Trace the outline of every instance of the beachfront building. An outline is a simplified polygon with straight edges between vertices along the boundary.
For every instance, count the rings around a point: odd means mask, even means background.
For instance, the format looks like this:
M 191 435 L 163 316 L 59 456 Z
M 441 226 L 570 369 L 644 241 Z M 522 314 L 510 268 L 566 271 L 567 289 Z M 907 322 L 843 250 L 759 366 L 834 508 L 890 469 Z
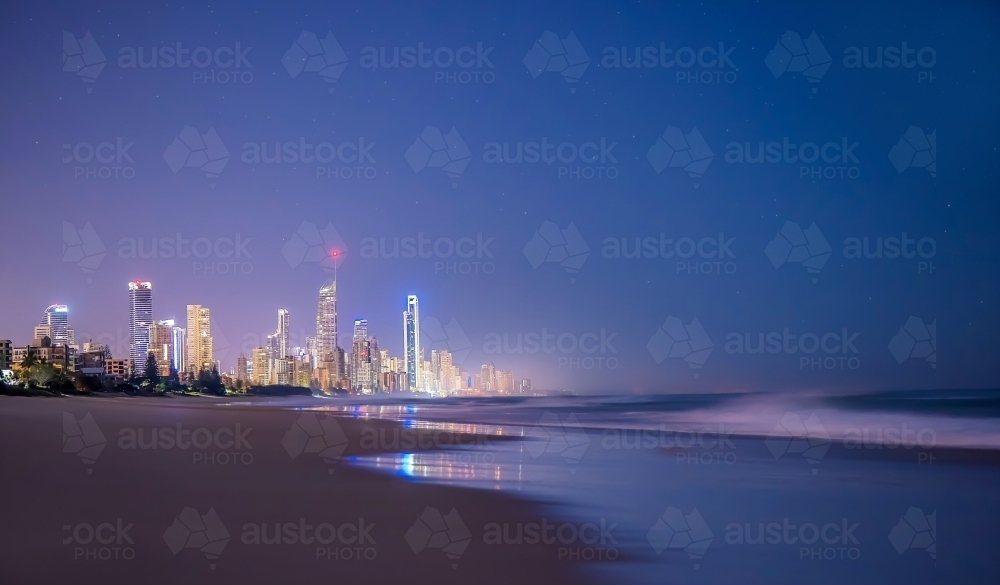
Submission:
M 68 320 L 68 306 L 60 304 L 53 304 L 46 308 L 40 321 L 34 332 L 33 339 L 39 339 L 42 337 L 49 337 L 53 345 L 65 345 L 71 347 L 75 347 L 75 342 L 73 330 L 69 327 Z
M 252 371 L 251 382 L 256 385 L 266 385 L 270 383 L 270 361 L 268 351 L 264 348 L 259 347 L 252 350 L 251 359 L 251 365 Z
M 215 364 L 213 357 L 213 340 L 211 335 L 210 316 L 209 308 L 198 305 L 187 305 L 187 345 L 185 369 L 190 375 L 195 376 L 203 370 L 211 370 Z
M 419 301 L 417 295 L 407 295 L 406 309 L 403 313 L 404 337 L 404 358 L 409 390 L 414 391 L 420 390 L 422 381 L 421 373 L 423 358 L 420 347 L 420 336 Z
M 338 344 L 337 317 L 337 282 L 335 278 L 326 283 L 320 288 L 316 320 L 316 336 L 314 344 L 315 355 L 311 356 L 313 363 L 336 361 Z
M 30 352 L 36 360 L 45 362 L 51 364 L 64 370 L 68 370 L 71 362 L 71 353 L 69 347 L 64 344 L 53 345 L 49 337 L 46 336 L 39 339 L 34 339 L 30 345 L 22 347 L 11 347 L 11 364 L 18 367 L 25 359 Z
M 158 372 L 161 377 L 167 377 L 171 374 L 175 361 L 175 349 L 174 320 L 161 320 L 149 325 L 149 340 L 148 351 L 153 354 L 156 360 Z M 137 367 L 143 367 L 137 362 Z
M 137 281 L 128 282 L 128 320 L 129 342 L 129 357 L 135 364 L 137 368 L 142 368 L 146 360 L 149 349 L 149 333 L 150 327 L 153 323 L 152 312 L 152 290 L 150 282 Z
M 362 394 L 374 394 L 380 390 L 381 382 L 381 368 L 379 364 L 381 353 L 378 347 L 377 339 L 368 335 L 368 324 L 366 319 L 357 319 L 354 323 L 350 369 L 351 389 Z

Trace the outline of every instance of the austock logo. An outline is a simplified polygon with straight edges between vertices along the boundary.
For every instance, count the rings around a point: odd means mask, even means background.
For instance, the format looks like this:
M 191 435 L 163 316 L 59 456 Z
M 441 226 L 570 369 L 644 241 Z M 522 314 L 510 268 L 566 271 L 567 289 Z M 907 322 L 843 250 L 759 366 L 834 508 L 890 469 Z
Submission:
M 468 356 L 472 349 L 472 344 L 456 319 L 452 318 L 448 325 L 443 325 L 441 321 L 434 317 L 426 317 L 421 320 L 421 333 L 423 337 L 423 347 L 432 350 L 448 350 L 452 355 L 452 363 L 460 366 Z
M 163 539 L 174 556 L 186 549 L 198 549 L 208 560 L 213 571 L 216 567 L 216 562 L 226 547 L 230 539 L 230 535 L 214 508 L 210 508 L 206 514 L 201 515 L 195 507 L 185 507 L 163 534 Z
M 936 368 L 937 363 L 936 354 L 936 320 L 927 323 L 918 317 L 910 316 L 889 343 L 888 348 L 899 365 L 910 359 L 924 359 L 932 368 Z
M 832 444 L 831 438 L 815 413 L 811 413 L 805 420 L 797 413 L 789 411 L 785 413 L 763 442 L 776 460 L 787 454 L 800 454 L 813 466 L 819 465 Z M 810 472 L 817 475 L 818 469 L 814 467 Z
M 62 146 L 63 151 L 62 164 L 73 165 L 74 179 L 132 179 L 135 175 L 134 161 L 128 152 L 135 142 L 126 142 L 120 135 L 114 142 L 104 141 L 100 142 L 95 145 L 89 142 L 80 142 L 73 144 L 65 143 Z
M 804 41 L 797 32 L 787 30 L 785 32 L 765 58 L 765 62 L 775 79 L 787 73 L 800 73 L 812 84 L 818 84 L 822 79 L 832 63 L 832 58 L 814 31 Z M 812 92 L 816 93 L 818 88 L 812 86 Z
M 820 230 L 814 222 L 804 231 L 797 222 L 787 221 L 765 248 L 765 253 L 776 270 L 785 264 L 801 264 L 812 276 L 813 285 L 817 283 L 819 274 L 832 254 L 832 249 Z
M 295 268 L 302 264 L 316 264 L 328 272 L 333 272 L 346 257 L 348 250 L 346 244 L 334 226 L 329 221 L 323 230 L 319 230 L 316 224 L 304 220 L 282 247 L 282 254 L 291 268 Z
M 107 440 L 90 413 L 86 414 L 82 419 L 78 419 L 68 412 L 62 412 L 63 424 L 63 453 L 74 453 L 85 465 L 92 466 L 100 456 L 107 444 Z M 92 474 L 93 469 L 89 467 L 86 470 L 87 474 Z
M 215 181 L 220 175 L 229 161 L 230 153 L 213 127 L 209 127 L 208 131 L 202 135 L 195 127 L 185 125 L 178 135 L 163 153 L 163 157 L 173 174 L 177 174 L 182 168 L 199 168 L 211 182 L 210 187 L 215 188 Z
M 726 335 L 725 351 L 731 355 L 746 355 L 783 354 L 787 356 L 798 356 L 799 371 L 857 370 L 860 366 L 860 352 L 854 343 L 861 333 L 851 332 L 846 326 L 838 332 L 830 331 L 816 333 L 809 331 L 800 333 L 791 331 L 787 326 L 780 331 L 763 332 L 755 334 L 748 332 L 731 332 Z
M 99 267 L 108 251 L 89 221 L 81 228 L 76 228 L 72 223 L 63 221 L 63 262 L 76 264 L 86 276 L 88 285 L 93 282 L 93 275 Z
M 248 248 L 252 238 L 244 237 L 237 231 L 233 237 L 224 236 L 217 238 L 189 236 L 177 231 L 174 235 L 134 238 L 125 236 L 118 241 L 117 258 L 124 260 L 191 260 L 192 274 L 211 274 L 226 275 L 249 274 L 253 272 L 253 257 Z
M 453 561 L 452 568 L 457 570 L 457 562 L 473 539 L 471 533 L 455 508 L 443 516 L 439 509 L 428 506 L 424 510 L 405 534 L 405 540 L 413 552 L 418 555 L 426 549 L 437 549 L 442 551 L 449 559 Z
M 844 51 L 843 66 L 848 69 L 894 69 L 901 68 L 911 70 L 919 66 L 916 77 L 918 84 L 932 84 L 937 76 L 930 70 L 936 65 L 937 59 L 936 49 L 926 46 L 916 49 L 910 48 L 905 41 L 898 46 L 859 47 L 855 46 L 847 47 Z
M 731 47 L 727 49 L 724 42 L 719 42 L 717 46 L 703 46 L 697 49 L 690 47 L 668 48 L 667 43 L 661 42 L 657 45 L 650 45 L 639 47 L 605 47 L 602 52 L 601 67 L 607 69 L 631 69 L 635 68 L 650 69 L 657 68 L 670 69 L 677 68 L 675 79 L 677 83 L 701 84 L 722 83 L 732 84 L 737 80 L 736 66 L 730 58 L 736 47 Z
M 926 515 L 922 509 L 910 506 L 895 526 L 890 532 L 888 538 L 896 552 L 901 555 L 911 549 L 925 550 L 932 558 L 936 560 L 936 510 Z
M 555 263 L 563 267 L 570 276 L 570 284 L 575 284 L 577 275 L 590 254 L 590 248 L 572 221 L 565 229 L 560 229 L 556 223 L 546 220 L 522 250 L 534 270 L 546 263 Z
M 602 431 L 601 447 L 606 450 L 660 450 L 661 452 L 674 454 L 676 464 L 700 465 L 721 464 L 732 465 L 737 462 L 736 446 L 731 437 L 737 430 L 719 422 L 718 427 L 683 428 L 661 422 L 658 429 L 624 428 L 607 428 Z
M 737 272 L 736 257 L 731 248 L 736 237 L 727 238 L 724 232 L 719 232 L 717 237 L 709 236 L 700 238 L 682 237 L 676 239 L 667 237 L 666 233 L 660 232 L 658 236 L 627 238 L 606 237 L 601 241 L 601 258 L 614 260 L 625 259 L 675 259 L 675 274 L 698 275 L 722 274 L 731 275 Z M 631 249 L 629 239 L 635 244 Z
M 290 457 L 295 459 L 304 453 L 316 453 L 329 466 L 328 473 L 333 475 L 334 471 L 332 466 L 337 463 L 347 446 L 348 439 L 334 416 L 325 416 L 320 418 L 314 413 L 302 413 L 283 437 L 281 443 Z
M 668 549 L 677 549 L 687 554 L 693 562 L 694 569 L 699 569 L 701 560 L 714 540 L 714 535 L 697 508 L 693 508 L 691 512 L 685 515 L 680 509 L 673 507 L 668 507 L 649 530 L 646 537 L 648 542 L 658 556 Z
M 124 46 L 119 49 L 117 65 L 122 69 L 171 69 L 176 68 L 184 70 L 192 68 L 192 83 L 213 84 L 250 84 L 253 80 L 252 64 L 247 58 L 253 47 L 245 47 L 238 41 L 232 47 L 226 46 L 211 48 L 205 46 L 187 47 L 181 42 L 161 46 L 143 47 Z
M 810 83 L 817 84 L 822 80 L 832 64 L 832 58 L 814 30 L 805 40 L 796 32 L 787 29 L 764 60 L 775 79 L 787 73 L 799 73 Z M 851 46 L 844 49 L 842 63 L 844 69 L 894 69 L 901 68 L 911 70 L 919 66 L 916 77 L 918 83 L 932 84 L 937 77 L 930 71 L 937 63 L 936 49 L 926 46 L 916 49 L 910 48 L 905 41 L 898 46 L 879 47 L 863 47 Z M 814 86 L 812 92 L 817 93 L 818 88 Z
M 455 127 L 445 134 L 435 127 L 427 125 L 420 135 L 408 149 L 404 155 L 414 173 L 419 173 L 426 168 L 440 168 L 452 182 L 452 188 L 458 188 L 457 180 L 463 174 L 472 158 L 472 154 Z
M 93 84 L 100 74 L 107 63 L 107 58 L 96 42 L 91 33 L 87 31 L 83 37 L 78 39 L 72 32 L 63 31 L 63 71 L 75 73 L 86 84 Z M 86 89 L 87 93 L 92 93 L 93 88 L 88 86 Z
M 786 516 L 779 521 L 763 522 L 731 522 L 725 526 L 724 542 L 728 545 L 761 545 L 798 546 L 798 556 L 800 561 L 824 561 L 845 560 L 856 561 L 861 557 L 860 541 L 854 534 L 860 524 L 843 517 L 838 521 L 821 523 L 793 521 Z
M 499 142 L 495 141 L 486 143 L 484 147 L 483 161 L 489 164 L 531 164 L 544 163 L 550 166 L 555 163 L 559 163 L 556 167 L 556 178 L 583 179 L 614 179 L 619 176 L 618 161 L 613 152 L 618 142 L 611 142 L 603 136 L 597 141 L 589 141 L 578 143 L 570 141 L 552 142 L 546 136 L 536 141 Z
M 669 125 L 648 151 L 646 157 L 658 175 L 667 168 L 679 168 L 687 172 L 690 178 L 695 179 L 694 187 L 699 188 L 701 179 L 715 156 L 698 129 L 695 125 L 690 132 L 685 134 L 679 127 Z
M 490 522 L 483 527 L 483 542 L 487 545 L 557 545 L 557 560 L 568 561 L 596 561 L 615 560 L 619 558 L 618 542 L 613 533 L 619 523 L 611 523 L 604 517 L 595 522 L 574 523 L 568 522 L 550 522 L 548 518 L 542 517 L 540 521 L 508 523 Z
M 248 439 L 253 428 L 243 428 L 238 422 L 232 427 L 220 427 L 213 430 L 204 427 L 186 428 L 181 422 L 172 427 L 124 427 L 119 430 L 117 445 L 119 449 L 127 451 L 171 450 L 192 451 L 192 463 L 203 465 L 218 465 L 222 466 L 249 465 L 253 463 L 253 448 Z M 223 358 L 228 350 L 228 340 L 224 349 L 216 348 L 216 352 L 222 351 Z M 214 332 L 219 332 L 218 327 L 214 327 Z
M 790 137 L 784 136 L 779 140 L 744 142 L 733 141 L 726 143 L 724 159 L 727 164 L 772 164 L 799 165 L 798 178 L 815 181 L 841 179 L 856 180 L 861 176 L 860 161 L 854 152 L 860 143 L 843 136 L 838 140 L 829 140 L 821 143 L 813 141 L 800 142 L 792 142 Z
M 336 143 L 325 141 L 316 143 L 308 142 L 305 137 L 299 137 L 298 141 L 274 141 L 246 142 L 242 145 L 241 160 L 244 164 L 293 164 L 308 170 L 315 169 L 316 179 L 375 179 L 377 175 L 376 160 L 371 152 L 377 143 L 363 137 L 353 140 Z M 274 148 L 268 148 L 272 143 Z
M 590 63 L 590 59 L 572 30 L 565 39 L 560 39 L 557 33 L 546 30 L 525 55 L 523 62 L 532 77 L 537 78 L 543 73 L 559 73 L 570 85 L 570 92 L 575 94 L 576 88 L 573 84 L 579 82 Z
M 182 42 L 162 46 L 146 47 L 135 47 L 127 46 L 119 48 L 117 65 L 121 69 L 183 69 L 194 68 L 192 79 L 194 83 L 246 84 L 253 81 L 252 66 L 247 58 L 253 47 L 244 47 L 237 41 L 233 47 L 220 47 L 213 49 L 206 47 L 185 48 Z M 107 58 L 89 31 L 79 39 L 71 31 L 63 31 L 63 71 L 75 73 L 87 84 L 94 83 L 107 64 Z M 92 87 L 87 87 L 87 92 L 92 93 Z
M 485 237 L 482 232 L 456 238 L 444 236 L 435 238 L 426 236 L 422 231 L 413 236 L 395 237 L 391 238 L 367 236 L 361 239 L 359 255 L 363 260 L 433 260 L 434 273 L 462 275 L 479 274 L 494 274 L 496 267 L 492 260 L 494 256 L 490 249 L 494 239 Z
M 376 542 L 371 533 L 377 524 L 359 517 L 357 521 L 339 523 L 321 522 L 317 524 L 309 524 L 304 517 L 292 522 L 253 522 L 243 524 L 240 541 L 243 545 L 258 546 L 276 546 L 317 545 L 314 552 L 316 561 L 348 561 L 375 560 L 377 556 Z M 268 529 L 273 526 L 273 531 Z
M 669 315 L 647 343 L 646 348 L 658 365 L 668 358 L 676 358 L 683 359 L 688 365 L 692 371 L 695 379 L 700 378 L 700 370 L 704 365 L 714 349 L 714 344 L 705 331 L 699 320 L 695 317 L 686 325 L 678 318 Z
M 559 369 L 590 370 L 617 369 L 620 364 L 616 355 L 618 351 L 613 344 L 618 334 L 602 327 L 597 330 L 580 333 L 565 331 L 551 331 L 545 326 L 538 331 L 518 332 L 491 332 L 484 335 L 483 355 L 525 355 L 556 356 Z
M 924 168 L 932 178 L 936 178 L 937 174 L 936 159 L 936 129 L 926 133 L 922 128 L 911 125 L 889 152 L 888 157 L 899 175 L 909 168 Z
M 902 232 L 901 236 L 875 237 L 849 237 L 844 240 L 842 254 L 845 259 L 888 260 L 902 259 L 907 260 L 917 259 L 917 274 L 931 274 L 937 269 L 932 260 L 936 257 L 937 245 L 936 239 L 929 237 L 911 238 L 907 232 Z
M 575 414 L 571 413 L 564 418 L 560 418 L 556 413 L 545 411 L 537 424 L 530 429 L 528 435 L 531 439 L 525 447 L 534 460 L 547 454 L 556 455 L 562 458 L 568 463 L 572 464 L 579 463 L 590 445 L 590 439 Z M 570 471 L 575 474 L 575 468 Z
M 302 73 L 317 73 L 327 85 L 327 90 L 330 94 L 334 93 L 335 85 L 348 65 L 348 57 L 334 35 L 330 31 L 321 41 L 314 32 L 303 30 L 299 36 L 282 58 L 282 63 L 292 79 L 296 78 Z
M 121 517 L 115 519 L 115 523 L 107 522 L 99 523 L 95 525 L 87 522 L 62 525 L 63 534 L 62 545 L 73 547 L 73 560 L 78 561 L 133 561 L 136 555 L 135 550 L 131 545 L 136 544 L 128 532 L 134 527 L 133 523 L 126 524 Z
M 434 70 L 433 78 L 435 83 L 456 84 L 484 83 L 492 84 L 495 80 L 494 66 L 490 60 L 490 53 L 494 50 L 493 46 L 484 46 L 482 42 L 477 42 L 475 46 L 463 46 L 456 49 L 446 46 L 430 47 L 418 41 L 416 45 L 387 47 L 368 46 L 361 49 L 360 66 L 369 69 L 384 68 L 382 69 L 417 68 Z

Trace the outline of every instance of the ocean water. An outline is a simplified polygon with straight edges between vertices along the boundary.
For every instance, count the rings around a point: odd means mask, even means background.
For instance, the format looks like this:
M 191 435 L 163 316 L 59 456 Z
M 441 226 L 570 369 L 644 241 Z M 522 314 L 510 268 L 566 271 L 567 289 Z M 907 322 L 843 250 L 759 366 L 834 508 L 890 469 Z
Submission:
M 994 542 L 1000 525 L 1000 469 L 991 453 L 1000 446 L 997 394 L 985 390 L 836 396 L 709 395 L 646 397 L 561 397 L 433 400 L 384 398 L 376 400 L 336 399 L 309 407 L 343 416 L 397 420 L 405 426 L 479 433 L 487 438 L 470 446 L 444 446 L 438 451 L 359 457 L 349 463 L 419 481 L 504 491 L 537 501 L 547 515 L 575 524 L 611 527 L 607 538 L 589 544 L 574 539 L 563 548 L 608 582 L 753 583 L 886 583 L 995 582 L 1000 573 Z M 489 440 L 502 436 L 519 440 Z

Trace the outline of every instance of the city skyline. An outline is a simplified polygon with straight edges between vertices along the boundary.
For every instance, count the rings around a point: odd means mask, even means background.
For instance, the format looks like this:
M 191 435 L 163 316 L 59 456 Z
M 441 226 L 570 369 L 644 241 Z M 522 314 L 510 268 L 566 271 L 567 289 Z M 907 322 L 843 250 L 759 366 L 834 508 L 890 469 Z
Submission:
M 128 357 L 111 359 L 116 351 L 100 337 L 87 339 L 82 348 L 71 342 L 75 337 L 68 323 L 69 306 L 56 304 L 47 308 L 41 324 L 34 327 L 32 343 L 24 346 L 11 345 L 21 359 L 30 347 L 49 356 L 50 348 L 64 348 L 56 363 L 68 371 L 85 371 L 91 359 L 81 354 L 100 351 L 107 365 L 103 374 L 119 373 L 123 363 L 129 364 L 126 373 L 141 377 L 147 369 L 147 357 L 155 362 L 159 376 L 187 381 L 196 379 L 200 372 L 215 370 L 237 381 L 258 385 L 301 386 L 328 392 L 338 389 L 362 395 L 404 391 L 423 392 L 439 396 L 465 392 L 508 394 L 533 392 L 530 379 L 517 379 L 512 372 L 497 368 L 493 362 L 483 364 L 476 370 L 460 367 L 448 349 L 435 348 L 434 334 L 420 328 L 418 295 L 407 295 L 403 316 L 402 355 L 397 358 L 381 347 L 376 337 L 368 334 L 368 319 L 354 319 L 351 342 L 345 349 L 335 341 L 332 353 L 320 347 L 325 331 L 337 330 L 335 277 L 320 287 L 315 336 L 302 335 L 302 344 L 293 346 L 290 331 L 291 314 L 287 308 L 277 309 L 277 329 L 264 337 L 265 343 L 252 347 L 242 346 L 231 369 L 215 355 L 213 321 L 210 308 L 202 305 L 186 305 L 187 328 L 177 327 L 174 319 L 153 319 L 152 281 L 128 281 Z M 429 336 L 429 345 L 420 341 Z
M 994 326 L 1000 311 L 993 299 L 997 201 L 989 196 L 997 155 L 988 138 L 999 120 L 991 107 L 997 81 L 982 77 L 990 52 L 969 52 L 949 30 L 964 30 L 963 38 L 993 38 L 988 24 L 942 6 L 919 5 L 902 12 L 864 5 L 818 18 L 805 6 L 771 16 L 752 6 L 673 7 L 666 23 L 655 6 L 638 6 L 629 14 L 603 6 L 587 14 L 515 1 L 504 15 L 463 14 L 453 22 L 424 19 L 416 7 L 401 7 L 389 22 L 380 11 L 259 7 L 250 24 L 222 23 L 210 9 L 191 7 L 185 17 L 159 6 L 142 19 L 118 7 L 97 20 L 83 7 L 37 7 L 10 40 L 44 47 L 6 65 L 22 94 L 10 94 L 8 212 L 21 219 L 0 234 L 6 248 L 37 241 L 23 256 L 5 259 L 6 273 L 32 276 L 0 284 L 0 292 L 17 309 L 0 315 L 0 331 L 29 332 L 46 304 L 69 304 L 76 332 L 118 339 L 121 282 L 149 280 L 156 284 L 156 317 L 183 319 L 189 301 L 212 307 L 223 362 L 231 367 L 241 347 L 275 331 L 273 312 L 284 307 L 292 314 L 290 338 L 309 330 L 317 290 L 335 268 L 352 283 L 336 299 L 346 322 L 366 317 L 371 335 L 399 356 L 398 298 L 419 294 L 423 322 L 456 323 L 464 334 L 459 352 L 471 363 L 502 362 L 547 388 L 619 392 L 979 387 L 996 383 Z M 179 42 L 192 48 L 248 47 L 250 83 L 209 83 L 200 69 L 122 67 L 120 55 Z M 738 353 L 740 340 L 787 330 L 791 336 L 855 333 L 856 368 L 800 367 L 799 355 Z M 490 61 L 467 72 L 490 73 L 493 82 L 450 82 L 459 67 L 368 67 L 361 56 L 417 44 L 451 49 L 482 46 Z M 348 59 L 338 82 L 328 84 L 313 73 L 292 76 L 282 59 L 304 31 L 334 36 Z M 65 32 L 78 39 L 90 34 L 108 62 L 92 83 L 60 66 Z M 780 68 L 785 44 L 814 34 L 829 56 L 820 79 Z M 699 325 L 712 346 L 690 358 L 649 351 L 650 339 L 668 342 L 667 321 Z M 504 351 L 533 336 L 598 336 L 604 331 L 605 353 Z M 571 35 L 588 56 L 588 66 L 568 77 L 536 64 Z M 941 335 L 934 363 L 888 347 L 903 327 L 911 338 Z M 712 68 L 669 60 L 680 49 L 720 53 Z M 913 67 L 866 67 L 889 49 L 901 52 L 904 41 Z M 229 154 L 202 164 L 200 143 Z M 878 34 L 854 27 L 859 19 L 886 23 Z M 583 360 L 597 357 L 617 369 L 583 368 Z M 657 58 L 632 68 L 636 52 Z M 848 107 L 858 100 L 884 109 Z M 821 253 L 800 258 L 810 244 Z
M 247 585 L 252 583 L 561 584 L 724 584 L 732 582 L 929 585 L 1000 582 L 1000 559 L 990 549 L 1000 503 L 1000 199 L 995 192 L 1000 169 L 1000 3 L 986 0 L 864 2 L 469 2 L 13 1 L 0 6 L 0 116 L 0 250 L 0 503 L 0 583 Z

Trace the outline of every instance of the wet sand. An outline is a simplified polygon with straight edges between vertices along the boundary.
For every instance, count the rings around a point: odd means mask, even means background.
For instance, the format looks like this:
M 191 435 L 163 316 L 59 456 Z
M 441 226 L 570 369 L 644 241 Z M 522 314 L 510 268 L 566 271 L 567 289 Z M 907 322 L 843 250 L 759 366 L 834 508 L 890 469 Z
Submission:
M 381 429 L 390 435 L 401 428 L 396 422 L 342 418 L 336 419 L 347 438 L 347 448 L 332 465 L 315 453 L 304 452 L 293 458 L 281 442 L 303 413 L 274 406 L 229 404 L 249 401 L 211 398 L 34 398 L 0 397 L 0 519 L 0 582 L 7 584 L 38 583 L 211 583 L 215 584 L 348 582 L 355 583 L 586 583 L 587 562 L 559 559 L 573 554 L 554 545 L 486 545 L 480 535 L 489 523 L 539 523 L 544 514 L 536 504 L 503 493 L 415 482 L 346 464 L 350 457 L 375 453 L 361 447 L 361 433 Z M 118 444 L 123 429 L 177 428 L 252 429 L 245 437 L 250 447 L 127 449 Z M 362 520 L 370 537 L 363 546 L 351 540 L 355 532 L 349 526 L 341 535 L 345 543 L 246 544 L 247 525 L 289 524 L 289 534 L 316 535 L 300 525 L 357 526 Z M 470 543 L 452 559 L 440 547 L 441 543 L 422 530 L 410 530 L 429 506 L 447 515 L 453 508 L 472 535 Z M 108 442 L 92 464 L 87 466 L 78 454 L 64 452 L 64 411 L 81 421 L 90 413 Z M 217 530 L 203 543 L 198 535 L 167 533 L 186 506 L 205 516 L 213 509 L 230 537 L 216 559 L 207 557 L 200 545 L 222 540 Z M 98 536 L 88 542 L 91 529 L 104 525 Z M 168 540 L 188 547 L 172 552 Z M 128 528 L 124 538 L 117 536 L 117 524 Z M 219 436 L 224 447 L 230 437 L 226 431 Z M 450 535 L 463 541 L 461 529 Z

